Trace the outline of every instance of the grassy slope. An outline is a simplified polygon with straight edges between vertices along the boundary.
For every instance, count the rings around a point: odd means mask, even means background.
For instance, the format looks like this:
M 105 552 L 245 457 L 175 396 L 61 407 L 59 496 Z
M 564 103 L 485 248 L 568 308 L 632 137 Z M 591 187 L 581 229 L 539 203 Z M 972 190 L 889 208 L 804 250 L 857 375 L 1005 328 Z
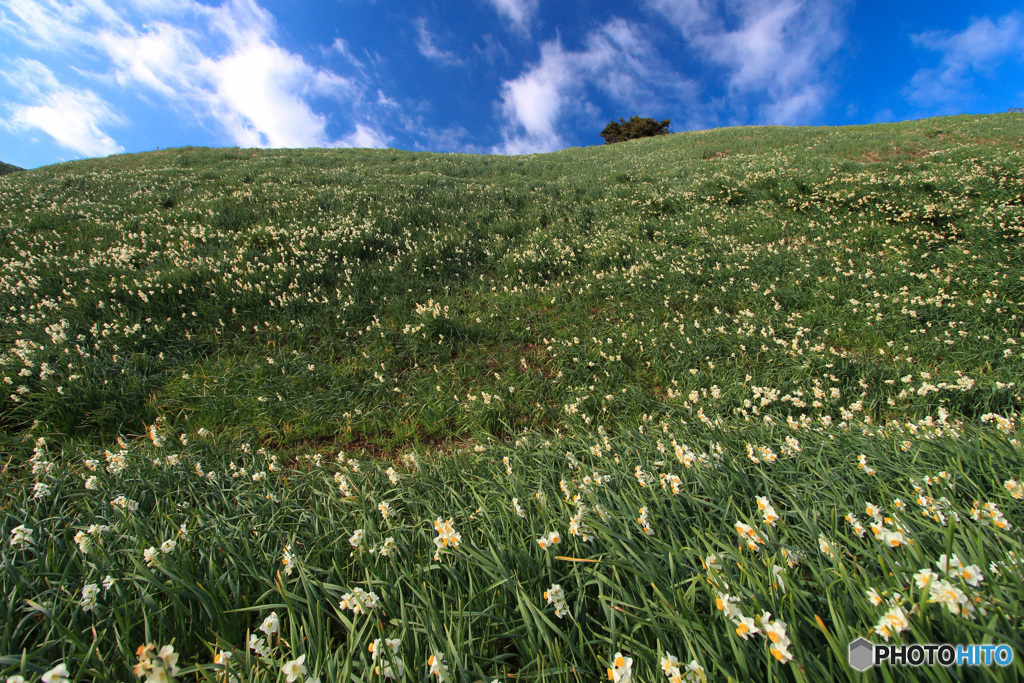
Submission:
M 0 161 L 0 175 L 22 170 L 24 170 L 20 168 Z
M 1015 523 L 1023 509 L 1002 482 L 1024 476 L 1022 448 L 979 423 L 983 415 L 1019 412 L 1022 400 L 1022 116 L 1006 114 L 848 128 L 736 128 L 526 157 L 482 157 L 365 150 L 172 150 L 65 164 L 1 177 L 0 361 L 11 388 L 0 404 L 8 508 L 3 533 L 20 523 L 37 529 L 39 562 L 13 552 L 3 582 L 3 647 L 42 669 L 62 658 L 97 677 L 123 677 L 147 619 L 147 640 L 175 643 L 183 661 L 209 668 L 214 646 L 244 648 L 245 632 L 275 608 L 292 631 L 279 661 L 304 653 L 325 680 L 360 679 L 369 637 L 402 637 L 406 663 L 418 673 L 431 650 L 441 648 L 460 681 L 517 673 L 554 680 L 594 680 L 617 649 L 634 656 L 640 680 L 653 680 L 661 653 L 699 660 L 713 676 L 845 678 L 845 643 L 871 631 L 881 614 L 864 590 L 902 600 L 918 642 L 977 642 L 994 634 L 1021 649 L 1020 533 L 968 520 L 981 502 L 992 501 Z M 981 621 L 951 616 L 892 562 L 916 572 L 950 551 L 989 570 L 978 596 L 989 615 Z M 768 611 L 789 623 L 796 662 L 774 665 L 761 639 L 741 641 L 713 602 L 722 590 L 740 596 L 744 615 Z M 855 534 L 842 516 L 873 501 L 891 515 L 923 494 L 927 506 L 899 515 L 913 544 L 891 550 Z M 565 525 L 578 508 L 561 497 L 579 490 L 596 542 L 565 534 L 560 555 L 598 560 L 572 563 L 538 549 L 536 539 Z M 382 620 L 349 621 L 352 613 L 325 608 L 355 584 L 380 592 Z M 98 613 L 82 613 L 78 592 L 108 571 L 120 582 Z M 440 515 L 464 534 L 462 548 L 435 564 L 432 521 Z M 97 522 L 112 527 L 98 556 L 73 553 L 73 532 Z M 366 528 L 368 548 L 392 534 L 400 545 L 392 559 L 351 551 L 348 535 Z M 558 620 L 540 595 L 554 582 L 566 588 L 572 619 Z M 768 543 L 757 552 L 737 548 L 733 523 L 749 522 Z M 183 547 L 150 569 L 141 551 L 173 536 Z M 908 480 L 951 472 L 956 488 L 914 490 Z M 769 496 L 783 517 L 779 528 L 761 523 L 755 497 Z M 297 574 L 276 575 L 285 545 L 300 558 Z M 115 464 L 117 452 L 129 462 L 126 473 L 90 469 L 89 459 Z M 806 559 L 784 573 L 787 593 L 772 583 L 795 549 Z M 126 519 L 108 503 L 119 494 L 140 504 Z M 152 424 L 170 442 L 159 448 L 140 436 Z M 840 546 L 835 561 L 817 550 L 820 536 Z M 55 616 L 40 620 L 20 607 L 27 599 Z M 355 486 L 355 498 L 339 498 L 337 473 Z M 652 538 L 636 522 L 640 506 L 650 511 Z M 581 479 L 591 467 L 611 482 L 601 487 Z M 403 479 L 393 488 L 382 470 L 393 463 Z M 358 471 L 333 455 L 367 457 Z M 710 553 L 725 560 L 718 570 L 701 565 Z M 393 518 L 380 519 L 382 501 L 397 508 Z M 511 513 L 513 497 L 522 502 L 527 518 Z M 36 481 L 56 492 L 33 497 Z M 416 452 L 420 470 L 400 458 Z M 92 625 L 102 645 L 90 651 Z M 253 612 L 242 625 L 234 608 Z
M 883 384 L 922 366 L 949 382 L 955 369 L 1005 382 L 1016 374 L 1016 358 L 1003 362 L 998 340 L 973 340 L 948 347 L 924 333 L 914 353 L 879 355 L 879 347 L 949 318 L 999 336 L 1019 334 L 1019 324 L 980 300 L 992 289 L 1016 312 L 1022 287 L 1011 264 L 1019 249 L 1019 115 L 1006 115 L 836 129 L 737 128 L 529 157 L 505 158 L 351 150 L 255 151 L 184 149 L 71 163 L 11 176 L 0 190 L 6 216 L 26 216 L 7 228 L 12 237 L 0 251 L 6 260 L 19 249 L 47 250 L 46 258 L 11 272 L 41 278 L 37 292 L 66 309 L 73 289 L 72 337 L 106 323 L 120 342 L 117 362 L 109 349 L 93 354 L 76 380 L 88 386 L 71 402 L 44 391 L 2 411 L 8 429 L 22 429 L 38 419 L 53 432 L 110 438 L 120 430 L 136 431 L 160 415 L 213 429 L 245 430 L 274 441 L 354 441 L 380 449 L 469 437 L 478 432 L 507 436 L 526 426 L 552 428 L 564 422 L 562 408 L 583 393 L 629 388 L 628 415 L 653 411 L 679 382 L 699 385 L 687 371 L 714 359 L 722 376 L 766 373 L 782 387 L 808 362 L 819 377 L 834 348 L 843 351 L 837 381 L 844 396 L 871 375 L 865 400 L 875 418 L 902 412 L 886 404 L 904 387 Z M 506 392 L 510 383 L 527 390 L 494 415 L 435 400 L 439 382 L 444 396 L 473 391 Z M 926 302 L 928 320 L 902 312 L 909 300 L 933 298 L 940 288 L 971 300 L 970 315 L 949 315 Z M 1020 405 L 1019 391 L 980 391 L 961 408 L 971 415 Z M 560 344 L 579 337 L 589 361 L 603 365 L 601 341 L 613 336 L 620 362 L 600 370 L 574 362 Z M 739 337 L 748 321 L 775 330 L 744 351 Z M 252 410 L 260 393 L 292 396 L 282 410 Z M 806 347 L 826 346 L 796 359 L 773 340 L 798 337 Z M 267 372 L 266 349 L 292 362 L 284 378 Z M 4 338 L 13 339 L 45 324 L 7 320 Z M 451 311 L 426 321 L 414 308 L 432 299 Z M 704 324 L 682 351 L 666 346 L 686 338 L 677 329 Z M 883 319 L 873 322 L 862 314 L 880 303 Z M 216 388 L 198 379 L 203 374 L 225 378 Z M 375 404 L 373 415 L 354 415 L 357 405 Z M 119 308 L 96 309 L 95 302 L 112 297 Z M 958 279 L 942 286 L 932 268 Z M 735 408 L 744 392 L 726 392 Z M 32 310 L 31 296 L 12 299 Z M 724 323 L 729 335 L 707 334 Z M 421 334 L 401 334 L 421 323 Z

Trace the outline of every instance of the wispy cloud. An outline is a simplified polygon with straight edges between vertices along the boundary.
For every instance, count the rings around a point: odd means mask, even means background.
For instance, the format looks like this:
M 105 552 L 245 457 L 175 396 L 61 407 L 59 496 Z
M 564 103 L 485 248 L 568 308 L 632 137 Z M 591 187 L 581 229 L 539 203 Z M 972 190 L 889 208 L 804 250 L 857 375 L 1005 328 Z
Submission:
M 356 57 L 351 51 L 347 42 L 338 36 L 333 42 L 330 49 L 341 55 L 347 62 L 360 69 L 366 68 L 365 67 L 364 63 Z
M 843 38 L 839 25 L 839 4 L 831 0 L 647 0 L 648 6 L 660 13 L 680 32 L 687 44 L 701 58 L 724 69 L 728 95 L 727 107 L 738 109 L 753 105 L 761 122 L 783 124 L 806 122 L 820 112 L 828 98 L 828 89 L 824 80 L 824 65 L 840 46 Z
M 254 0 L 228 0 L 218 7 L 191 0 L 137 0 L 112 6 L 101 0 L 76 0 L 68 6 L 55 0 L 9 0 L 9 10 L 0 21 L 0 30 L 42 50 L 78 52 L 107 62 L 115 84 L 163 98 L 184 113 L 214 121 L 234 144 L 249 146 L 308 146 L 385 145 L 389 139 L 371 120 L 363 96 L 369 85 L 361 79 L 314 66 L 276 43 L 274 17 Z M 353 131 L 336 139 L 328 133 L 329 118 L 313 109 L 313 100 L 327 96 L 348 109 Z M 344 43 L 333 45 L 352 65 L 360 66 Z
M 417 47 L 421 55 L 431 60 L 446 65 L 459 65 L 463 63 L 453 52 L 439 49 L 435 44 L 435 36 L 427 29 L 426 18 L 420 17 L 414 20 L 414 26 L 417 32 Z
M 512 28 L 520 32 L 528 33 L 530 24 L 539 6 L 539 0 L 487 0 L 503 18 L 510 22 Z
M 4 8 L 0 8 L 0 29 L 34 48 L 64 52 L 78 47 L 85 37 L 81 28 L 82 24 L 93 19 L 96 14 L 104 15 L 109 20 L 116 19 L 116 13 L 111 14 L 111 9 L 101 2 L 95 8 L 86 3 L 76 2 L 67 5 L 47 0 L 6 0 Z
M 920 70 L 913 76 L 904 94 L 911 102 L 939 113 L 959 112 L 972 98 L 974 77 L 989 75 L 1008 59 L 1024 59 L 1024 15 L 1014 10 L 993 22 L 989 17 L 972 19 L 967 28 L 958 33 L 930 32 L 912 35 L 911 40 L 915 45 L 942 54 L 939 66 Z
M 480 42 L 474 43 L 473 50 L 476 55 L 484 60 L 491 66 L 501 65 L 508 66 L 512 64 L 512 57 L 510 52 L 500 41 L 490 34 L 484 34 L 478 38 Z
M 22 133 L 37 130 L 44 132 L 60 145 L 84 156 L 104 156 L 124 150 L 102 127 L 123 123 L 122 119 L 112 112 L 108 104 L 90 90 L 74 88 L 60 83 L 51 70 L 36 60 L 18 59 L 13 69 L 4 74 L 5 78 L 21 95 L 21 103 L 6 103 L 10 114 L 6 120 L 0 119 L 0 123 L 12 131 Z
M 201 85 L 190 80 L 195 66 L 204 60 L 205 56 L 196 44 L 194 34 L 187 30 L 167 23 L 158 22 L 148 25 L 145 31 L 140 32 L 129 26 L 105 29 L 96 33 L 95 46 L 103 50 L 110 61 L 114 77 L 118 84 L 125 87 L 141 86 L 167 98 L 178 101 L 195 99 L 201 96 Z
M 676 102 L 692 93 L 692 84 L 677 76 L 659 58 L 638 27 L 616 17 L 587 36 L 584 50 L 566 51 L 560 41 L 550 41 L 541 45 L 541 56 L 538 63 L 516 78 L 503 83 L 499 110 L 504 122 L 504 142 L 493 149 L 498 153 L 515 154 L 550 151 L 566 146 L 559 129 L 569 115 L 599 121 L 597 110 L 586 98 L 588 88 L 600 89 L 616 102 L 632 107 L 650 106 L 667 101 Z
M 437 129 L 422 126 L 418 131 L 425 144 L 417 144 L 416 148 L 424 151 L 469 153 L 474 154 L 481 154 L 487 152 L 486 148 L 471 142 L 473 135 L 469 130 L 462 126 L 453 126 Z

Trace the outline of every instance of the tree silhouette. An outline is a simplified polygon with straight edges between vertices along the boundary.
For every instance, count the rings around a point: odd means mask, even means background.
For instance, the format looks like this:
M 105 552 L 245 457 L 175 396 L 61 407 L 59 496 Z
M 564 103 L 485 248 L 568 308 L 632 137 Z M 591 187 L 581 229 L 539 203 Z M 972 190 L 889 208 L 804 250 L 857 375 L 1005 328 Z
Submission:
M 666 134 L 670 133 L 670 119 L 659 122 L 652 118 L 642 118 L 638 116 L 633 116 L 627 121 L 621 118 L 617 124 L 613 119 L 600 133 L 606 144 L 610 144 L 628 140 Z

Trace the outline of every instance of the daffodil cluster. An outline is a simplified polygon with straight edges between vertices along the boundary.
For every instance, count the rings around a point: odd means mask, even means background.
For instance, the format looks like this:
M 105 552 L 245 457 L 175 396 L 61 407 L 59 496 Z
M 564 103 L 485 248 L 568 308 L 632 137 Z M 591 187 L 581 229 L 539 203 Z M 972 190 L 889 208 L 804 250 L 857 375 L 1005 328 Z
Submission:
M 1000 530 L 1010 530 L 1012 526 L 995 502 L 987 502 L 982 505 L 977 500 L 973 502 L 971 512 L 971 518 L 979 522 L 983 525 L 991 525 Z M 1015 489 L 1008 488 L 1014 497 L 1018 497 L 1020 485 Z
M 576 513 L 569 518 L 568 531 L 571 536 L 577 537 L 586 542 L 594 540 L 595 536 L 589 526 L 585 523 L 583 518 L 587 511 L 586 506 L 580 501 L 576 501 Z
M 82 590 L 82 598 L 80 604 L 83 612 L 89 612 L 95 609 L 100 592 L 98 584 L 94 583 L 90 583 L 85 585 Z
M 751 617 L 745 616 L 739 606 L 741 600 L 737 597 L 726 593 L 718 592 L 716 599 L 716 606 L 724 615 L 736 625 L 735 631 L 738 636 L 745 640 L 761 633 L 769 642 L 769 653 L 782 664 L 791 661 L 793 657 L 789 649 L 791 642 L 787 635 L 787 624 L 779 620 L 771 620 L 770 612 L 763 612 L 758 616 Z
M 779 518 L 778 514 L 770 501 L 767 497 L 759 496 L 756 499 L 758 510 L 762 512 L 764 523 L 770 526 L 774 526 Z
M 24 525 L 19 525 L 11 531 L 9 543 L 12 548 L 17 549 L 23 548 L 34 544 L 33 536 L 34 530 Z
M 645 535 L 649 536 L 653 536 L 655 532 L 649 522 L 649 513 L 646 506 L 642 506 L 639 510 L 639 516 L 637 521 Z
M 828 539 L 824 534 L 820 534 L 818 540 L 819 551 L 823 555 L 833 560 L 837 559 L 838 552 L 838 548 L 835 543 Z
M 865 513 L 872 518 L 868 521 L 868 527 L 876 539 L 888 548 L 896 548 L 914 542 L 909 537 L 908 529 L 902 525 L 896 513 L 884 514 L 883 510 L 868 501 L 865 505 Z M 855 515 L 849 513 L 846 518 L 853 528 L 858 537 L 862 537 L 865 532 Z M 896 507 L 903 503 L 897 499 Z
M 669 683 L 707 683 L 707 679 L 704 670 L 696 660 L 693 660 L 681 668 L 678 658 L 671 654 L 666 652 L 660 661 L 661 668 Z
M 569 613 L 568 607 L 564 591 L 559 584 L 553 584 L 549 589 L 544 592 L 543 596 L 549 605 L 555 606 L 555 614 L 560 619 Z
M 940 604 L 953 614 L 973 621 L 977 612 L 985 613 L 984 609 L 975 606 L 982 601 L 980 596 L 970 596 L 960 586 L 975 588 L 985 579 L 981 569 L 978 565 L 964 565 L 955 553 L 949 557 L 942 553 L 936 563 L 939 574 L 927 568 L 918 571 L 914 576 L 915 583 L 919 589 L 928 591 L 928 602 Z
M 339 472 L 335 474 L 334 479 L 343 498 L 352 498 L 355 494 L 355 490 L 348 476 L 347 476 Z
M 283 549 L 282 554 L 282 563 L 284 570 L 286 576 L 290 575 L 294 570 L 297 565 L 297 560 L 295 556 L 291 551 L 291 545 L 287 544 Z
M 538 538 L 537 542 L 541 549 L 545 550 L 558 544 L 561 540 L 560 534 L 556 531 L 552 531 Z
M 873 632 L 887 640 L 909 628 L 909 620 L 900 603 L 901 596 L 898 592 L 888 603 L 888 608 L 881 616 L 873 628 Z M 869 593 L 869 597 L 875 605 L 882 605 L 882 599 L 872 589 Z
M 734 527 L 741 540 L 749 550 L 758 551 L 760 546 L 765 544 L 764 539 L 759 535 L 755 529 L 743 522 L 737 521 Z
M 452 525 L 453 519 L 443 520 L 439 516 L 434 523 L 434 528 L 438 535 L 434 540 L 435 548 L 434 560 L 439 562 L 441 550 L 451 548 L 456 550 L 461 542 L 461 534 L 454 530 Z
M 363 529 L 356 529 L 349 539 L 349 544 L 354 550 L 352 554 L 362 551 L 363 547 L 363 541 L 365 533 Z
M 175 653 L 172 645 L 166 645 L 157 650 L 156 644 L 148 643 L 139 647 L 136 652 L 138 662 L 134 668 L 135 676 L 144 677 L 146 683 L 167 683 L 176 676 L 180 669 L 177 665 L 179 655 Z
M 401 639 L 381 639 L 377 638 L 368 647 L 374 666 L 375 673 L 386 678 L 402 679 L 404 675 L 404 664 L 399 655 Z
M 76 533 L 73 539 L 83 554 L 88 554 L 92 548 L 95 542 L 102 542 L 101 538 L 103 534 L 109 530 L 109 526 L 106 525 L 92 524 L 84 531 L 81 530 Z
M 364 614 L 379 604 L 379 596 L 372 591 L 368 592 L 359 587 L 354 587 L 351 592 L 343 595 L 338 607 L 342 610 L 352 610 L 354 614 Z

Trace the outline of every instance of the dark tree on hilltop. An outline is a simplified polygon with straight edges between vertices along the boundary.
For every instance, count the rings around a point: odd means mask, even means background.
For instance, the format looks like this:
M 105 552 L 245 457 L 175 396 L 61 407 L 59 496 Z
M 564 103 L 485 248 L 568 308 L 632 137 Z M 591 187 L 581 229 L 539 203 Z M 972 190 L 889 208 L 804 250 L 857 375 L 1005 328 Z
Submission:
M 627 121 L 620 118 L 618 124 L 613 120 L 605 127 L 601 134 L 606 144 L 610 144 L 638 138 L 649 137 L 670 133 L 670 119 L 659 122 L 652 118 L 642 118 L 638 116 L 633 116 Z

